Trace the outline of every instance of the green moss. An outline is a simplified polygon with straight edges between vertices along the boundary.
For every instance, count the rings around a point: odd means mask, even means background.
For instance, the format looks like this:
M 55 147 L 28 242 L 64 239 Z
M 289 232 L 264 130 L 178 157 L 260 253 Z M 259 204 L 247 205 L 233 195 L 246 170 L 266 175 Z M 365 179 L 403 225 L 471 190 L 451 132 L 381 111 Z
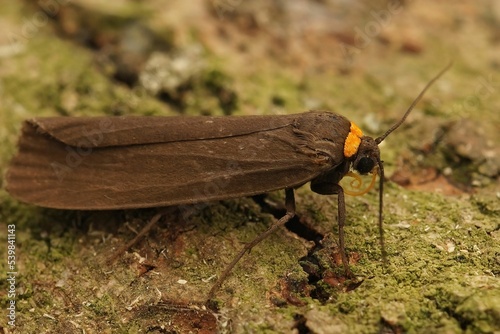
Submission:
M 98 317 L 108 317 L 112 319 L 115 312 L 113 298 L 107 295 L 102 296 L 102 297 L 89 302 L 86 306 L 89 310 L 90 310 Z

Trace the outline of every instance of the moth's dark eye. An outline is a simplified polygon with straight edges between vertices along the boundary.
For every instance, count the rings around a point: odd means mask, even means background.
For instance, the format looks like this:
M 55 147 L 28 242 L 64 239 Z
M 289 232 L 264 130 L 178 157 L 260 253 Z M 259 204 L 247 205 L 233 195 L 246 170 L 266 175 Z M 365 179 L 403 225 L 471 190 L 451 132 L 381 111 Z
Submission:
M 355 168 L 360 174 L 366 174 L 372 170 L 375 164 L 375 163 L 373 160 L 373 159 L 366 157 L 361 157 L 358 162 Z

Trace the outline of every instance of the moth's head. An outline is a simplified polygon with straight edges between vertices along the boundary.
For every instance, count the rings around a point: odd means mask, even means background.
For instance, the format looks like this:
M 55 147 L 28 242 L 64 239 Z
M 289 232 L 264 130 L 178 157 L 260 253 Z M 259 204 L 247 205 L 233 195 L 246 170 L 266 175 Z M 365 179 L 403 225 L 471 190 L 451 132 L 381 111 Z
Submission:
M 361 139 L 359 146 L 352 165 L 353 169 L 357 171 L 360 174 L 364 175 L 374 171 L 381 163 L 380 158 L 380 152 L 379 148 L 377 144 L 373 138 L 364 135 Z
M 344 156 L 351 161 L 351 167 L 360 174 L 364 175 L 375 171 L 375 168 L 381 164 L 380 159 L 380 152 L 377 141 L 371 137 L 365 136 L 355 123 L 351 122 L 349 133 L 344 144 Z

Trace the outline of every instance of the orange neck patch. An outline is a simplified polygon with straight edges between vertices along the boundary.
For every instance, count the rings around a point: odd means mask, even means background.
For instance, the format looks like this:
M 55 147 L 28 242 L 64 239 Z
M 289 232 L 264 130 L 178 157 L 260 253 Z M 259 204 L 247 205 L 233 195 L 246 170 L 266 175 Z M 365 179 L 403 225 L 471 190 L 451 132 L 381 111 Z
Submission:
M 350 131 L 345 141 L 344 146 L 344 155 L 347 159 L 357 153 L 359 146 L 361 142 L 361 138 L 363 134 L 361 130 L 357 125 L 352 122 L 351 121 Z

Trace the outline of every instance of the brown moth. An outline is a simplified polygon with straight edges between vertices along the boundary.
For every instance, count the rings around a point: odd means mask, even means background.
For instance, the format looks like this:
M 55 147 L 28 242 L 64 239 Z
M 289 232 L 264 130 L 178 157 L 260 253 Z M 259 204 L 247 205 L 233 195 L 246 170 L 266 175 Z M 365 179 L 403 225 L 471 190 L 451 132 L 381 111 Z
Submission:
M 428 88 L 448 69 L 450 64 L 428 83 L 400 120 L 381 136 L 375 139 L 364 135 L 356 125 L 343 116 L 328 111 L 317 111 L 288 115 L 208 117 L 65 117 L 37 118 L 25 121 L 19 141 L 19 151 L 10 164 L 6 177 L 8 193 L 21 201 L 49 208 L 80 210 L 128 209 L 192 204 L 260 194 L 285 188 L 287 214 L 260 236 L 245 246 L 221 275 L 208 295 L 212 297 L 236 263 L 245 253 L 295 215 L 294 189 L 310 182 L 313 191 L 322 195 L 338 195 L 338 217 L 339 247 L 346 275 L 351 275 L 344 245 L 345 203 L 343 189 L 338 182 L 352 170 L 362 174 L 374 173 L 380 175 L 379 200 L 379 224 L 382 250 L 384 258 L 382 219 L 384 170 L 378 146 L 389 134 L 401 125 Z

